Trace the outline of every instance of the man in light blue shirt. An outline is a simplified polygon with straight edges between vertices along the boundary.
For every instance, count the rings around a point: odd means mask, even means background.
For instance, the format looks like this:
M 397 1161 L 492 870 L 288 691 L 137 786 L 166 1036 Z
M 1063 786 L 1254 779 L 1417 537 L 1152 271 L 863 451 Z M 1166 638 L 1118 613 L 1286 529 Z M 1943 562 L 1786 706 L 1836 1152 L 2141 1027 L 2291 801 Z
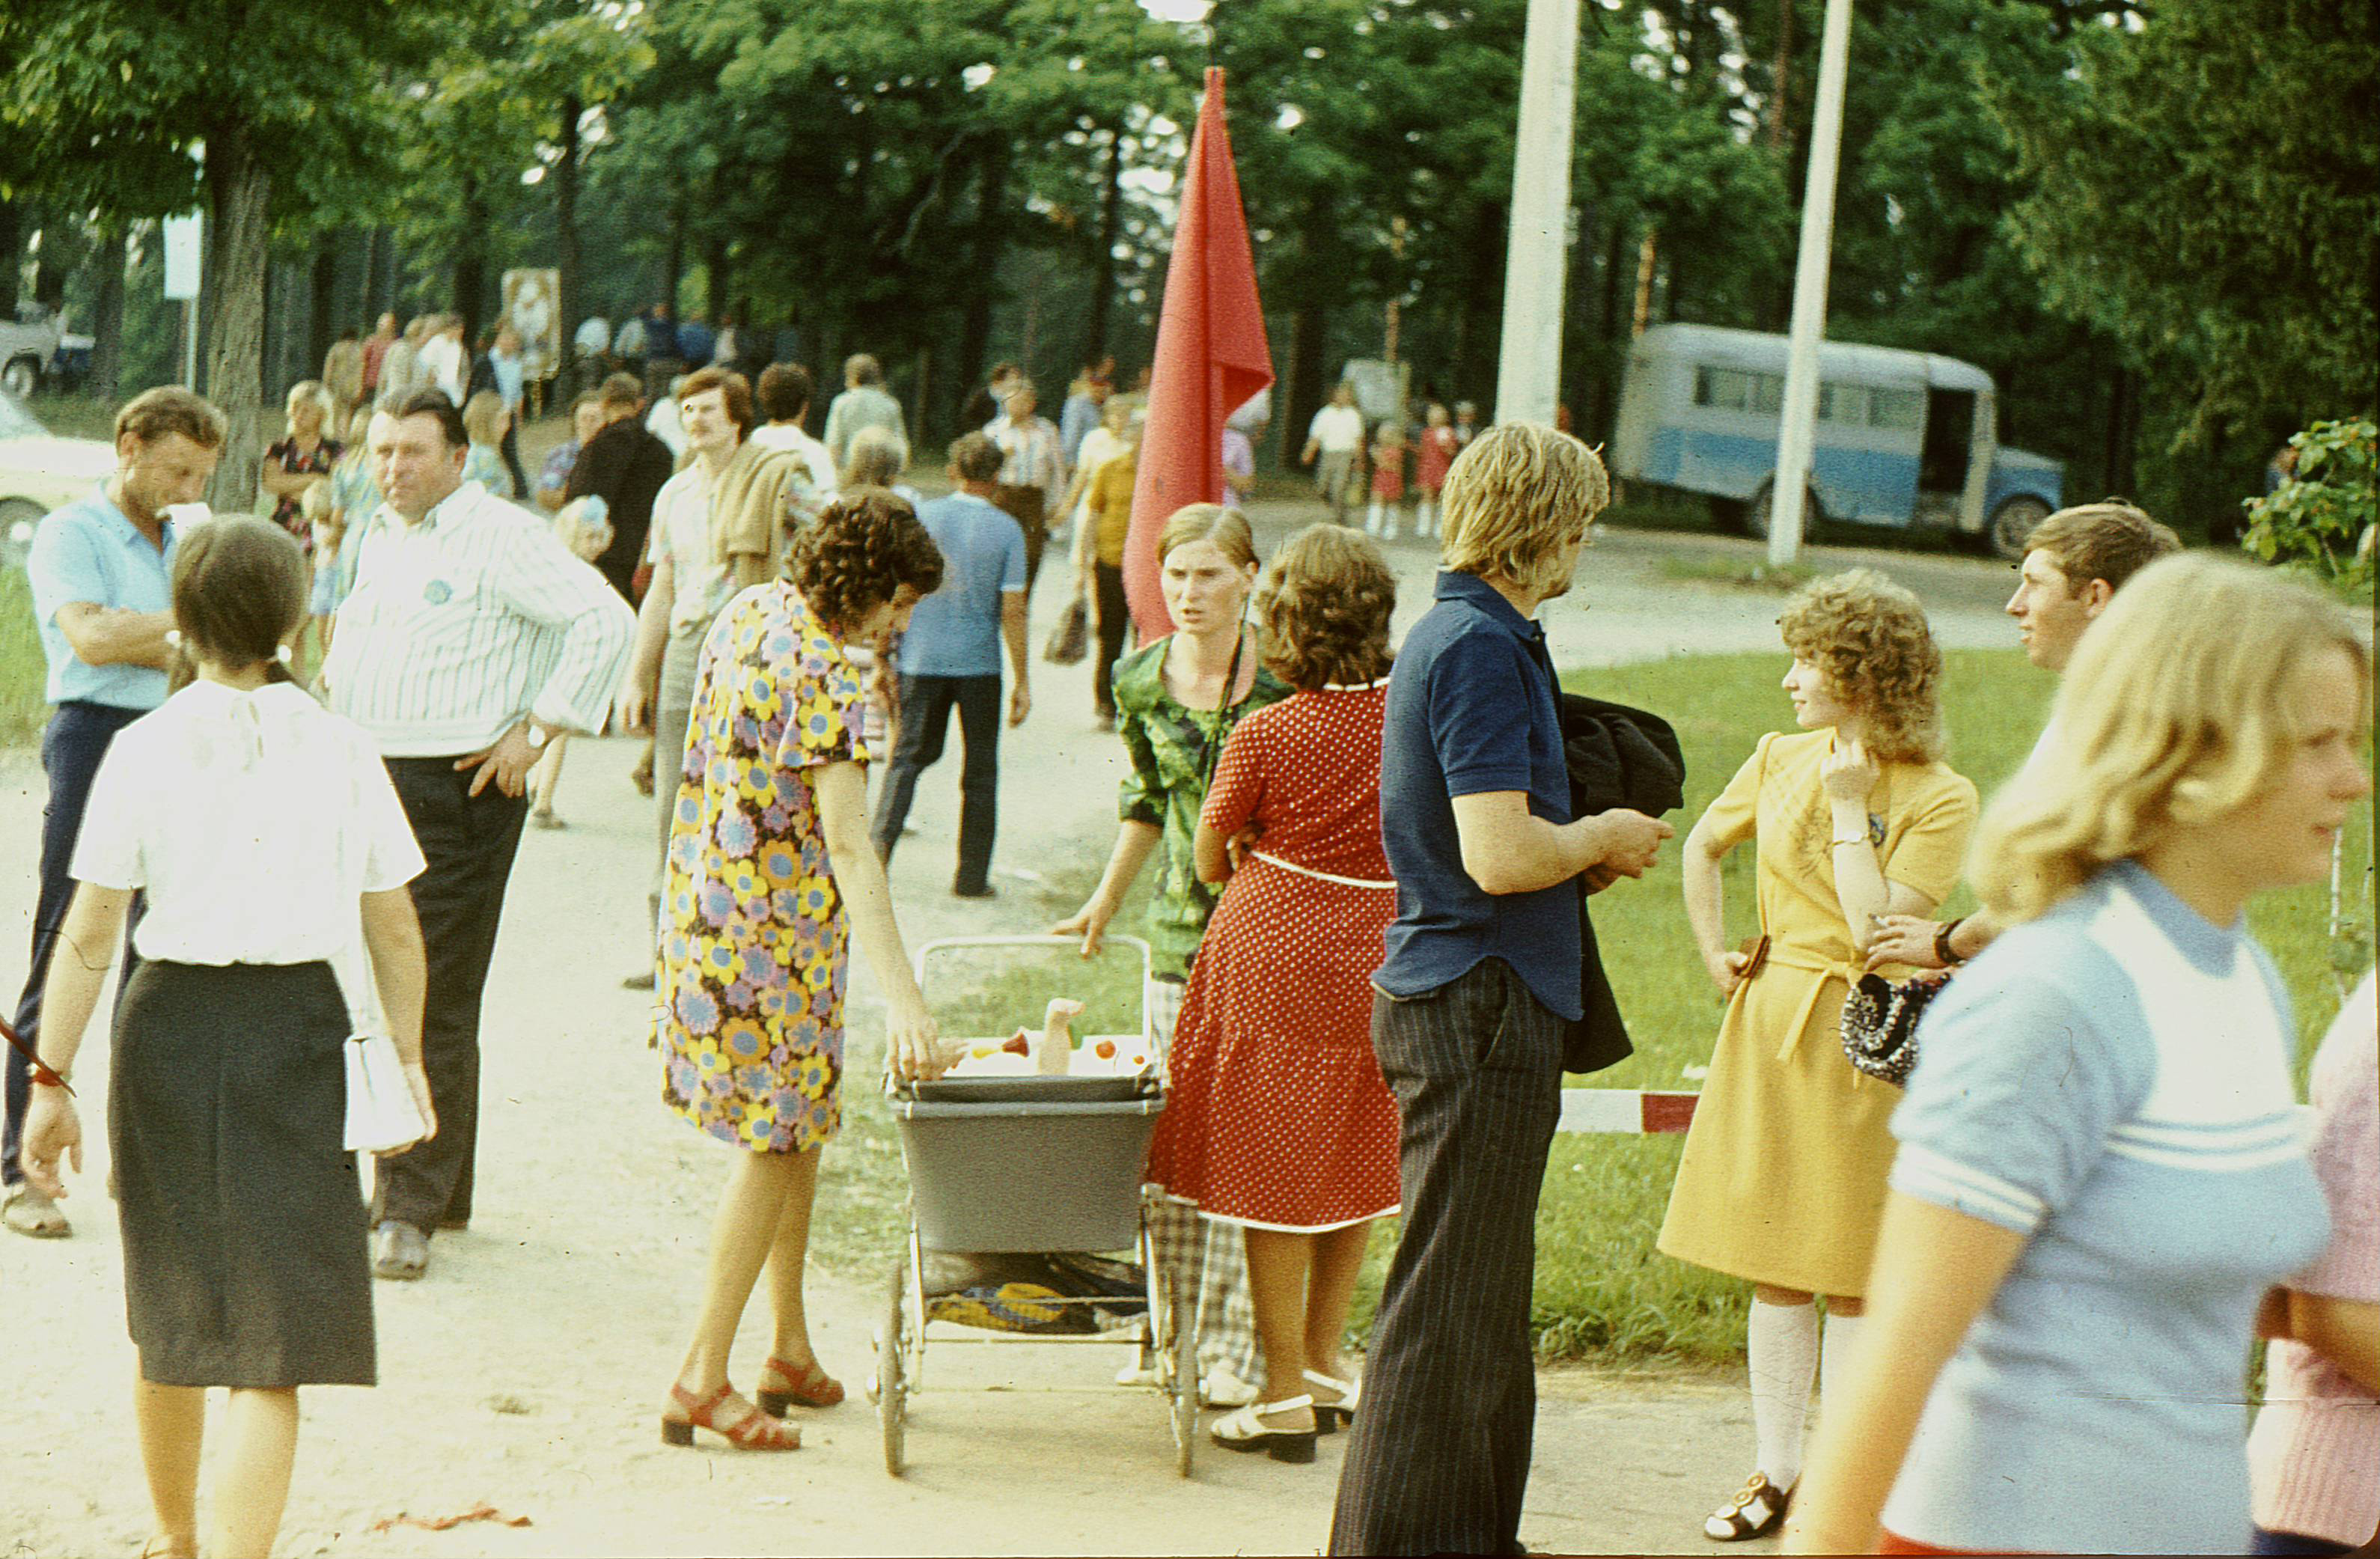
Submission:
M 42 999 L 49 960 L 73 893 L 68 869 L 93 776 L 115 734 L 165 700 L 171 620 L 168 573 L 175 541 L 167 507 L 201 500 L 225 440 L 225 422 L 214 406 L 185 389 L 152 389 L 126 405 L 115 419 L 116 474 L 85 497 L 50 513 L 36 532 L 26 566 L 46 666 L 46 699 L 55 707 L 42 743 L 49 786 L 41 855 L 41 881 L 27 980 L 16 1010 L 15 1028 L 29 1048 L 38 1045 Z M 71 1229 L 53 1201 L 25 1183 L 19 1163 L 21 1134 L 31 1087 L 26 1055 L 11 1048 L 6 1054 L 5 1139 L 0 1139 L 0 1221 L 12 1230 L 39 1237 L 64 1237 Z
M 1002 646 L 1015 676 L 1008 704 L 1008 725 L 1020 725 L 1029 710 L 1026 630 L 1026 568 L 1025 537 L 1016 520 L 990 501 L 1005 456 L 984 433 L 961 436 L 951 447 L 949 473 L 957 492 L 926 504 L 918 514 L 945 559 L 941 587 L 917 603 L 899 654 L 900 734 L 872 830 L 876 849 L 888 863 L 910 807 L 918 773 L 941 758 L 952 708 L 958 710 L 964 745 L 958 862 L 952 891 L 965 899 L 993 896 L 988 878 L 994 835 Z

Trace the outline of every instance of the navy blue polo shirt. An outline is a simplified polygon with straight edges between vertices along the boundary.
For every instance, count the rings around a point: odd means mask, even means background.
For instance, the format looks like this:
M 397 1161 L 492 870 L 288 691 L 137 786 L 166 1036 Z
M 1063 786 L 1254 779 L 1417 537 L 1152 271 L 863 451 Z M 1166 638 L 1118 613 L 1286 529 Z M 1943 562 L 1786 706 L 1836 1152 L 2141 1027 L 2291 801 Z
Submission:
M 1451 798 L 1483 792 L 1526 791 L 1531 814 L 1558 824 L 1571 821 L 1568 780 L 1556 706 L 1556 682 L 1542 628 L 1476 576 L 1442 570 L 1436 578 L 1435 603 L 1407 636 L 1394 664 L 1387 704 L 1380 775 L 1381 839 L 1398 888 L 1398 916 L 1385 935 L 1386 957 L 1373 982 L 1390 996 L 1417 996 L 1444 986 L 1488 957 L 1505 959 L 1546 1007 L 1567 1020 L 1581 1017 L 1581 928 L 1577 887 L 1569 881 L 1529 893 L 1490 895 L 1463 869 Z

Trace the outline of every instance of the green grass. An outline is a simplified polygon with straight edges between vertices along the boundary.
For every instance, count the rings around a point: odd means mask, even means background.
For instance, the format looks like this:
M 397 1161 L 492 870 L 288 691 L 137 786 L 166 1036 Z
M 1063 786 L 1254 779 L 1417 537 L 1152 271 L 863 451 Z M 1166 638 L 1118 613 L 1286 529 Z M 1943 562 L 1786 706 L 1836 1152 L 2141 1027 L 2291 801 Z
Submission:
M 0 565 L 0 746 L 26 745 L 35 740 L 47 717 L 45 700 L 45 664 L 34 619 L 29 581 L 20 568 Z
M 1816 577 L 1816 570 L 1794 566 L 1770 566 L 1764 561 L 1747 562 L 1737 556 L 1703 556 L 1669 554 L 1658 558 L 1659 573 L 1666 579 L 1688 583 L 1707 584 L 1772 594 L 1790 594 Z

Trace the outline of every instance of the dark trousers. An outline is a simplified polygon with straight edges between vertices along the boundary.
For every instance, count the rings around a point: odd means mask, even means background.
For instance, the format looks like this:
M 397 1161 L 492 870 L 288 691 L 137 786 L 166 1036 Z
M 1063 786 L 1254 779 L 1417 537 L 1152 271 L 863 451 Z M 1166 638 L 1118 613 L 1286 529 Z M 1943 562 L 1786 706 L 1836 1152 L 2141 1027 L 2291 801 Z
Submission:
M 1122 655 L 1130 624 L 1129 610 L 1121 566 L 1095 562 L 1095 599 L 1098 641 L 1094 672 L 1095 708 L 1099 714 L 1111 717 L 1116 712 L 1112 693 L 1112 667 Z
M 401 1155 L 378 1160 L 373 1219 L 409 1223 L 426 1233 L 443 1224 L 458 1227 L 471 1217 L 480 1081 L 480 1031 L 482 1000 L 506 886 L 526 817 L 528 799 L 504 796 L 492 781 L 475 798 L 468 794 L 473 771 L 455 771 L 453 758 L 391 759 L 385 763 L 427 866 L 410 888 L 424 943 L 427 967 L 422 1041 L 424 1066 L 439 1124 L 434 1139 Z
M 956 707 L 964 745 L 958 854 L 953 889 L 963 894 L 978 894 L 986 889 L 995 834 L 998 751 L 1002 679 L 1000 676 L 903 676 L 899 685 L 901 715 L 899 735 L 871 832 L 878 856 L 888 863 L 912 802 L 918 774 L 942 756 L 951 711 Z
M 1532 1444 L 1535 1402 L 1531 1316 L 1536 1208 L 1560 1107 L 1560 1020 L 1536 999 L 1508 964 L 1492 958 L 1436 991 L 1403 1000 L 1376 994 L 1372 1031 L 1377 1058 L 1400 1107 L 1402 1234 L 1382 1293 L 1367 1358 L 1363 1401 L 1345 1455 L 1330 1535 L 1333 1554 L 1514 1553 Z
M 115 734 L 146 712 L 71 700 L 57 706 L 45 727 L 41 754 L 48 784 L 40 860 L 40 883 L 27 978 L 15 1012 L 14 1027 L 28 1047 L 38 1048 L 42 999 L 51 957 L 75 889 L 68 870 L 96 771 Z M 26 1056 L 8 1046 L 5 1072 L 5 1130 L 0 1132 L 0 1180 L 13 1188 L 23 1181 L 19 1160 L 24 1120 L 30 1104 L 30 1066 Z M 124 968 L 128 978 L 135 964 L 128 933 Z
M 1027 579 L 1026 588 L 1028 599 L 1041 564 L 1048 529 L 1047 493 L 1038 486 L 1001 483 L 996 485 L 990 501 L 1017 520 L 1025 537 Z
M 500 454 L 512 480 L 516 501 L 525 506 L 534 504 L 535 494 L 523 468 L 518 452 L 517 427 L 516 422 L 507 424 L 500 444 Z

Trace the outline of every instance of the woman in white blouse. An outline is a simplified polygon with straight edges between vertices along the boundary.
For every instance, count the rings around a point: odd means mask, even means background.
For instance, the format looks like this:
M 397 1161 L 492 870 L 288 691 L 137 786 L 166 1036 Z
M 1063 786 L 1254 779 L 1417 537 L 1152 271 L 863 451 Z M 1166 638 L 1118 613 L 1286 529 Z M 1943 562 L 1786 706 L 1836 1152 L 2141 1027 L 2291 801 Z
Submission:
M 61 1167 L 82 1168 L 82 1129 L 68 1078 L 134 894 L 146 895 L 133 942 L 140 959 L 117 1004 L 106 1112 L 123 1241 L 129 1332 L 140 1356 L 135 1410 L 157 1527 L 147 1553 L 198 1553 L 196 1499 L 206 1387 L 230 1388 L 207 1553 L 265 1556 L 281 1522 L 294 1455 L 299 1384 L 373 1384 L 375 1358 L 364 1206 L 354 1157 L 344 1151 L 345 1042 L 370 1000 L 333 973 L 360 936 L 414 1097 L 435 1131 L 419 1051 L 424 961 L 407 883 L 423 861 L 370 739 L 292 684 L 281 656 L 307 610 L 305 560 L 289 535 L 257 519 L 221 518 L 182 541 L 171 574 L 179 663 L 168 701 L 122 732 L 99 770 L 71 867 L 78 887 L 50 979 L 24 1156 L 30 1180 L 62 1197 Z

